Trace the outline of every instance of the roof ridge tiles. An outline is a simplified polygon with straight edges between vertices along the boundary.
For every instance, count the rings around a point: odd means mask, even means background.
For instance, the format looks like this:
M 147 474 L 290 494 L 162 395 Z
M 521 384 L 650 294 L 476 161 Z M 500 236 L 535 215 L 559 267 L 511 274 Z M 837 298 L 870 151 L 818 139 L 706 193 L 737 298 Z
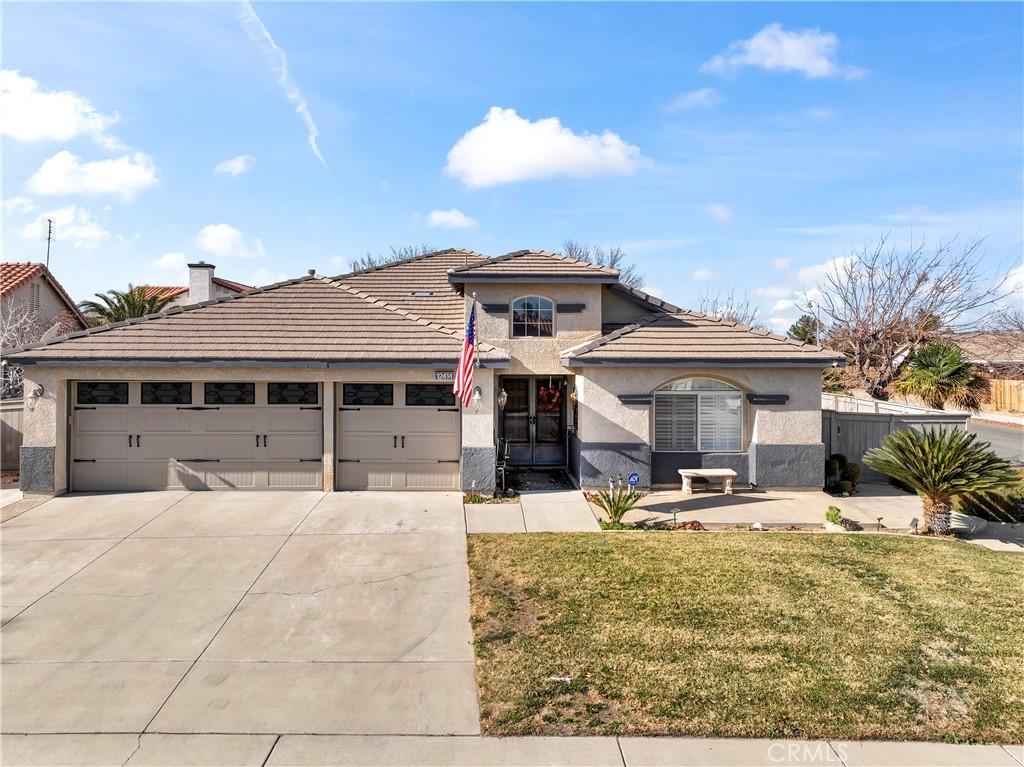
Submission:
M 484 255 L 473 250 L 461 248 L 446 248 L 418 255 L 410 258 L 363 268 L 340 274 L 329 279 L 338 280 L 358 276 L 424 260 L 441 255 L 455 254 L 460 255 L 471 255 L 487 259 Z
M 470 264 L 448 270 L 449 274 L 457 273 L 476 269 L 526 256 L 537 255 L 555 259 L 571 264 L 582 266 L 613 276 L 620 275 L 619 271 L 610 267 L 575 258 L 559 253 L 539 249 L 521 249 L 493 257 L 488 258 L 484 263 Z

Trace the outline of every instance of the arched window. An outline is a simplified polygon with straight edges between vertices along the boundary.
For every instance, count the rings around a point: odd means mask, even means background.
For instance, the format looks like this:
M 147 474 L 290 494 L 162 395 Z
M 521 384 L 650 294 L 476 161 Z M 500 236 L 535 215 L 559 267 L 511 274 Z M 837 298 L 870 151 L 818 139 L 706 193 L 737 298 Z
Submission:
M 740 391 L 727 383 L 707 378 L 689 378 L 672 382 L 654 392 L 654 450 L 668 452 L 692 452 L 737 451 L 742 450 L 742 396 Z
M 552 302 L 546 298 L 535 296 L 526 296 L 515 300 L 512 305 L 512 337 L 553 337 L 553 320 L 554 310 Z

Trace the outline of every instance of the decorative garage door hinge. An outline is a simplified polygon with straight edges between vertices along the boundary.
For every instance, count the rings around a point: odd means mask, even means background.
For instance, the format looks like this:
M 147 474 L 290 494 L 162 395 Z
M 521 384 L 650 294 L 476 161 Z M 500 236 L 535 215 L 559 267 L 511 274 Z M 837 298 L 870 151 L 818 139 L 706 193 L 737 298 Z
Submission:
M 177 406 L 175 410 L 190 410 L 195 411 L 216 410 L 220 410 L 220 406 Z
M 361 462 L 360 459 L 351 459 L 339 458 L 338 461 L 340 463 L 356 463 Z

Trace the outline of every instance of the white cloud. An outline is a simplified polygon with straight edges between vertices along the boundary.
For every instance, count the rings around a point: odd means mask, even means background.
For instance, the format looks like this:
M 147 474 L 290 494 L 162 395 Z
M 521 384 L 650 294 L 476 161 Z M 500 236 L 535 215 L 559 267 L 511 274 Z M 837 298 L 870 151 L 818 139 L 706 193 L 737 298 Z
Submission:
M 17 196 L 3 201 L 2 208 L 4 212 L 15 215 L 21 215 L 30 213 L 35 209 L 35 205 L 30 198 L 22 196 Z
M 834 274 L 852 260 L 850 257 L 838 257 L 822 263 L 806 267 L 800 268 L 797 273 L 797 279 L 803 285 L 811 286 L 823 281 L 829 274 Z
M 289 276 L 285 272 L 271 270 L 265 267 L 261 267 L 252 272 L 248 280 L 250 285 L 259 287 L 288 280 Z
M 72 205 L 42 213 L 31 223 L 25 225 L 18 234 L 24 239 L 40 239 L 45 237 L 47 219 L 52 219 L 54 224 L 54 240 L 59 241 L 70 241 L 76 249 L 92 250 L 111 236 L 95 220 L 89 211 L 77 205 Z
M 812 120 L 821 121 L 832 119 L 836 114 L 833 109 L 825 107 L 811 107 L 804 111 L 805 116 Z
M 705 282 L 712 281 L 718 278 L 718 274 L 707 268 L 698 268 L 692 272 L 691 277 L 692 280 L 700 282 Z
M 216 165 L 214 171 L 218 173 L 236 176 L 243 174 L 251 168 L 255 160 L 255 158 L 247 154 L 244 154 L 228 159 L 221 162 Z
M 452 208 L 448 210 L 434 210 L 429 213 L 426 220 L 426 226 L 429 228 L 444 228 L 457 229 L 472 228 L 478 226 L 478 222 L 462 213 L 460 210 Z
M 777 286 L 767 286 L 754 288 L 754 295 L 760 298 L 771 299 L 781 299 L 790 296 L 793 291 L 787 287 Z
M 734 217 L 734 212 L 729 205 L 722 203 L 710 203 L 702 206 L 704 213 L 717 223 L 729 223 Z
M 506 183 L 559 176 L 588 177 L 603 175 L 623 175 L 632 173 L 642 158 L 639 148 L 626 142 L 616 134 L 606 130 L 600 135 L 587 133 L 577 134 L 562 125 L 557 117 L 544 118 L 534 122 L 519 116 L 515 110 L 491 107 L 481 124 L 468 131 L 453 147 L 448 154 L 445 172 L 470 187 L 486 187 Z
M 772 328 L 778 332 L 785 333 L 792 325 L 796 321 L 792 318 L 782 317 L 773 317 L 768 318 L 768 321 Z
M 779 23 L 771 23 L 748 40 L 738 40 L 731 43 L 724 53 L 715 56 L 701 66 L 701 72 L 723 75 L 732 75 L 744 67 L 751 66 L 771 71 L 788 72 L 798 72 L 810 79 L 842 77 L 846 79 L 856 79 L 864 74 L 863 70 L 849 65 L 840 65 L 836 59 L 839 40 L 833 33 L 824 33 L 819 29 L 806 29 L 795 31 L 785 31 Z
M 898 223 L 918 222 L 916 223 L 940 223 L 946 220 L 943 216 L 932 213 L 928 207 L 924 205 L 911 205 L 882 216 L 883 219 Z
M 713 107 L 721 103 L 724 99 L 720 92 L 713 88 L 704 88 L 687 92 L 681 94 L 671 101 L 665 108 L 667 112 L 675 112 L 698 107 L 705 108 Z
M 788 271 L 791 267 L 792 264 L 791 259 L 783 257 L 773 258 L 771 264 L 773 268 L 779 271 Z
M 137 152 L 112 159 L 84 162 L 77 156 L 66 150 L 62 150 L 45 161 L 27 183 L 27 188 L 34 193 L 46 195 L 110 194 L 126 200 L 131 200 L 138 191 L 156 184 L 156 169 L 150 156 Z
M 262 244 L 259 239 L 246 240 L 241 231 L 234 227 L 227 224 L 211 224 L 202 228 L 197 236 L 197 244 L 200 249 L 213 256 L 220 258 L 259 258 L 265 255 Z
M 21 75 L 18 70 L 0 70 L 0 134 L 18 141 L 31 142 L 45 140 L 65 142 L 81 135 L 89 136 L 97 143 L 107 148 L 120 147 L 120 143 L 105 131 L 119 120 L 118 115 L 105 115 L 97 111 L 87 99 L 72 91 L 43 91 L 36 80 Z
M 186 257 L 184 253 L 180 252 L 168 252 L 155 260 L 152 264 L 153 267 L 162 271 L 183 271 L 186 265 Z
M 296 111 L 306 128 L 310 149 L 320 162 L 326 167 L 326 162 L 318 146 L 319 130 L 314 120 L 304 97 L 297 85 L 291 79 L 288 69 L 287 55 L 276 43 L 248 0 L 242 3 L 238 18 L 251 41 L 255 42 L 263 51 L 269 66 L 277 77 L 278 83 L 284 92 L 286 97 L 295 107 Z
M 796 307 L 796 301 L 789 299 L 779 299 L 773 306 L 772 311 L 775 312 L 785 311 L 792 308 Z

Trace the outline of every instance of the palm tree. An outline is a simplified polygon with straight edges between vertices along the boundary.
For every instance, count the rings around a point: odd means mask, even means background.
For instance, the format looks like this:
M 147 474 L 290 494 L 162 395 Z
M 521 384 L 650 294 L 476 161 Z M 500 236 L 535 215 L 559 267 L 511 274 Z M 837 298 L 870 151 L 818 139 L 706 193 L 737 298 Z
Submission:
M 982 493 L 1016 486 L 1021 481 L 1017 471 L 1010 462 L 996 456 L 987 442 L 976 443 L 976 435 L 959 430 L 929 429 L 922 432 L 913 430 L 892 432 L 884 439 L 881 447 L 870 450 L 864 455 L 863 462 L 873 469 L 887 475 L 912 488 L 922 498 L 925 532 L 947 534 L 950 529 L 952 502 L 955 496 L 971 497 Z
M 934 342 L 921 347 L 912 355 L 900 376 L 894 383 L 894 389 L 898 394 L 919 396 L 931 407 L 942 410 L 947 403 L 964 410 L 977 411 L 988 395 L 989 387 L 988 381 L 978 374 L 976 366 L 968 360 L 961 349 L 947 342 Z
M 160 312 L 174 299 L 172 295 L 146 295 L 145 287 L 136 287 L 129 284 L 127 291 L 111 290 L 104 294 L 100 293 L 95 294 L 99 301 L 86 300 L 79 303 L 80 309 L 93 324 L 109 324 Z

